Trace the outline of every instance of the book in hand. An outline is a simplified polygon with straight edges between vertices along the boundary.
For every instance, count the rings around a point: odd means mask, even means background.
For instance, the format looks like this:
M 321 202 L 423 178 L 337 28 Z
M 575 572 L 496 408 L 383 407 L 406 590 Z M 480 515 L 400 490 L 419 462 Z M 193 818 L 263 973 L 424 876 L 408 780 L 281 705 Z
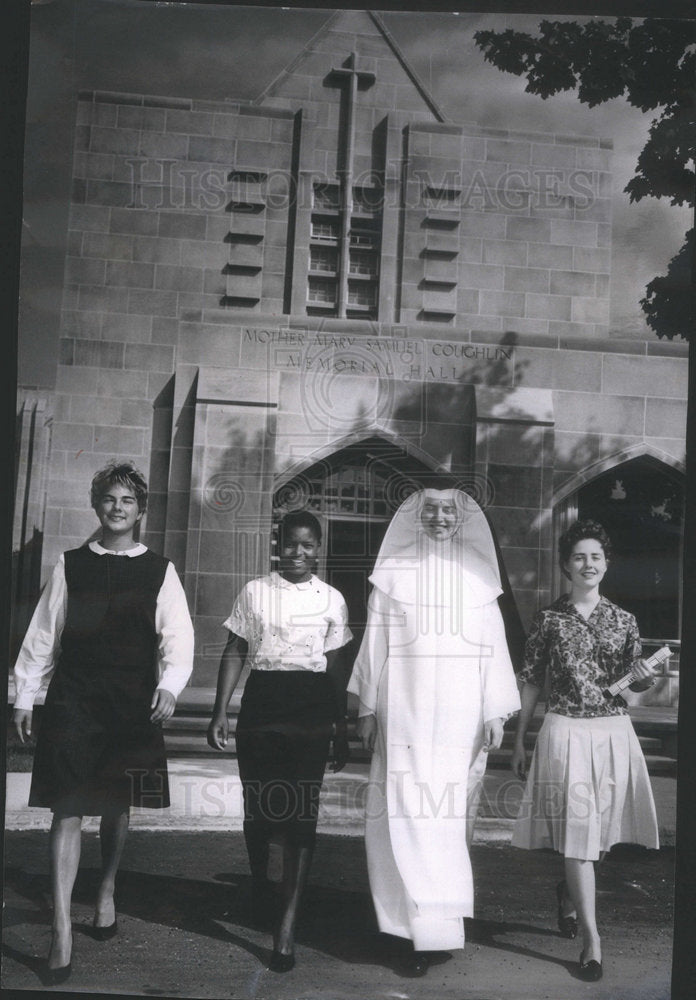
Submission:
M 637 680 L 631 671 L 602 691 L 605 698 L 609 699 L 618 695 Z M 648 658 L 644 661 L 652 670 L 670 658 L 671 654 L 670 646 L 664 645 Z

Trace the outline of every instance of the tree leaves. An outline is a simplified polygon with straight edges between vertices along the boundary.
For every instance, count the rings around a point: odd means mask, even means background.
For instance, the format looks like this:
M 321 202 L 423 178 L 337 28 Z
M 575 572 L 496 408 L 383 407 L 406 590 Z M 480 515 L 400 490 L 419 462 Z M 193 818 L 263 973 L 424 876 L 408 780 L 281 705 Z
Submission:
M 660 110 L 653 122 L 645 145 L 638 158 L 635 175 L 624 188 L 633 203 L 645 197 L 669 198 L 672 205 L 694 204 L 696 188 L 696 21 L 648 18 L 636 24 L 631 18 L 620 17 L 613 21 L 592 20 L 581 24 L 575 22 L 541 21 L 538 36 L 512 30 L 475 32 L 474 38 L 486 59 L 502 71 L 528 77 L 526 91 L 544 99 L 563 91 L 576 90 L 579 101 L 592 107 L 619 97 L 643 111 Z M 651 280 L 641 303 L 649 325 L 660 336 L 691 336 L 691 302 L 684 283 L 689 283 L 693 230 L 681 250 L 670 263 L 667 275 Z M 679 308 L 688 309 L 679 317 Z

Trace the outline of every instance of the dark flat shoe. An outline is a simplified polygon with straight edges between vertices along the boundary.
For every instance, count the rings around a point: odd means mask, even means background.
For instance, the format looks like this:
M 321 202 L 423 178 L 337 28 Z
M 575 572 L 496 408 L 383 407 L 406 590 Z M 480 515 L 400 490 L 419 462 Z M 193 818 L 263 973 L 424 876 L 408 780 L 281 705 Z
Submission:
M 285 973 L 291 971 L 295 965 L 295 956 L 293 951 L 289 954 L 284 954 L 274 949 L 268 964 L 267 968 L 271 971 L 278 973 Z
M 580 978 L 586 982 L 595 982 L 601 979 L 603 974 L 603 970 L 601 962 L 597 962 L 596 960 L 584 961 L 584 951 L 580 956 L 579 964 Z
M 72 963 L 70 962 L 65 966 L 54 968 L 47 967 L 45 978 L 48 986 L 57 986 L 67 981 L 71 975 L 72 971 Z
M 565 916 L 563 913 L 563 903 L 564 899 L 567 895 L 565 881 L 560 881 L 556 887 L 557 909 L 557 921 L 559 931 L 564 938 L 573 939 L 577 936 L 578 927 L 577 918 L 574 916 Z
M 407 975 L 414 978 L 419 978 L 425 976 L 429 968 L 430 960 L 427 952 L 419 951 L 414 950 L 408 957 L 405 964 L 404 970 Z
M 100 926 L 92 925 L 92 934 L 95 939 L 101 942 L 104 942 L 116 936 L 118 929 L 116 919 L 111 925 L 105 926 Z

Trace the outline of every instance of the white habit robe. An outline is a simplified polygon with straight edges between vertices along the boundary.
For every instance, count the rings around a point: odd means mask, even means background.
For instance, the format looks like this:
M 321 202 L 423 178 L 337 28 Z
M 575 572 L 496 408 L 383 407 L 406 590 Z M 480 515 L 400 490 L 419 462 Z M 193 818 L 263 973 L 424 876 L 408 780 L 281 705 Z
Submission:
M 375 587 L 369 600 L 367 628 L 348 689 L 360 698 L 360 714 L 375 713 L 378 727 L 366 803 L 366 845 L 370 885 L 380 931 L 412 940 L 415 950 L 445 950 L 464 947 L 464 917 L 473 917 L 473 882 L 469 852 L 487 759 L 484 749 L 484 720 L 507 716 L 520 708 L 519 694 L 507 646 L 502 617 L 496 599 L 477 607 L 404 605 Z

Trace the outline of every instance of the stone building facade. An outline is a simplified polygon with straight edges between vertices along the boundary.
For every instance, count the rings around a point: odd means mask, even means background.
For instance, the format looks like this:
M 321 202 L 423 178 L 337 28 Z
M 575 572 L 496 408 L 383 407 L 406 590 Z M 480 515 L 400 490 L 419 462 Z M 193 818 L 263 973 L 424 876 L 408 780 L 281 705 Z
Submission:
M 683 345 L 611 336 L 609 320 L 611 142 L 592 137 L 507 131 L 446 120 L 375 14 L 336 12 L 282 75 L 254 102 L 212 102 L 98 92 L 80 94 L 60 348 L 42 526 L 44 577 L 60 552 L 84 542 L 92 520 L 87 489 L 93 472 L 111 458 L 133 459 L 149 476 L 152 494 L 142 538 L 174 561 L 184 580 L 199 639 L 194 684 L 212 687 L 224 636 L 220 625 L 240 584 L 270 566 L 273 519 L 292 507 L 310 507 L 326 527 L 321 570 L 346 593 L 358 625 L 364 606 L 367 572 L 397 501 L 423 482 L 464 485 L 487 507 L 524 624 L 562 586 L 553 555 L 557 534 L 577 514 L 603 515 L 624 545 L 624 561 L 613 583 L 617 597 L 637 610 L 646 639 L 678 638 L 679 561 L 688 357 Z M 652 700 L 674 703 L 677 677 L 668 669 Z

